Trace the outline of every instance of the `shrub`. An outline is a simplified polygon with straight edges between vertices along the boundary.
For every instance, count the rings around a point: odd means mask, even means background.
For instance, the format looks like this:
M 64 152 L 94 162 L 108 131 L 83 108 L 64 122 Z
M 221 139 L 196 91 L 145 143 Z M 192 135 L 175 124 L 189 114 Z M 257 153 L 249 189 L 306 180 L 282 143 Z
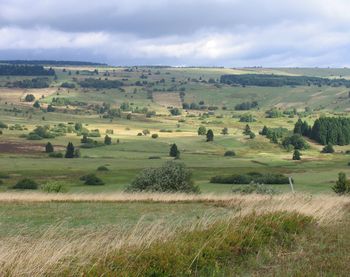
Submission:
M 8 127 L 8 125 L 0 121 L 0 129 L 7 129 Z
M 4 183 L 3 180 L 0 179 L 0 185 L 2 185 Z
M 234 151 L 230 150 L 228 152 L 227 150 L 224 154 L 225 157 L 231 157 L 236 155 L 236 153 Z
M 197 133 L 199 134 L 197 135 L 206 135 L 206 131 L 207 132 L 205 127 L 204 126 L 200 126 L 198 129 Z
M 53 153 L 49 153 L 49 157 L 54 158 L 63 158 L 64 156 L 62 152 L 51 152 Z
M 267 184 L 289 184 L 289 178 L 281 174 L 275 174 L 267 173 L 263 174 L 254 172 L 249 172 L 251 173 L 243 174 L 235 174 L 228 176 L 215 176 L 210 179 L 211 184 L 212 183 L 231 184 L 248 184 L 252 183 Z
M 127 188 L 127 191 L 146 191 L 171 192 L 199 193 L 199 188 L 193 184 L 191 172 L 186 168 L 184 164 L 171 161 L 164 164 L 159 168 L 149 168 L 142 171 Z
M 26 178 L 17 182 L 13 187 L 15 189 L 36 189 L 40 186 L 33 180 L 28 178 Z
M 149 156 L 148 160 L 149 159 L 161 159 L 161 157 L 159 156 Z
M 83 175 L 80 179 L 82 182 L 83 180 L 85 185 L 90 185 L 95 186 L 104 185 L 104 182 L 98 177 L 94 174 L 89 174 L 84 176 Z
M 35 100 L 35 96 L 32 94 L 28 94 L 26 95 L 24 100 L 27 102 L 33 102 Z
M 150 136 L 154 139 L 157 139 L 159 137 L 158 134 L 155 133 Z
M 97 169 L 97 171 L 109 171 L 109 169 L 105 166 L 99 166 Z
M 50 181 L 42 186 L 41 188 L 44 192 L 51 193 L 64 193 L 68 191 L 68 188 L 62 183 L 55 181 Z
M 335 151 L 332 144 L 328 143 L 322 150 L 321 152 L 324 153 L 334 153 Z
M 261 194 L 265 194 L 272 195 L 277 193 L 274 189 L 266 187 L 265 185 L 261 184 L 250 184 L 239 188 L 231 190 L 235 193 L 248 194 L 254 194 L 252 193 Z

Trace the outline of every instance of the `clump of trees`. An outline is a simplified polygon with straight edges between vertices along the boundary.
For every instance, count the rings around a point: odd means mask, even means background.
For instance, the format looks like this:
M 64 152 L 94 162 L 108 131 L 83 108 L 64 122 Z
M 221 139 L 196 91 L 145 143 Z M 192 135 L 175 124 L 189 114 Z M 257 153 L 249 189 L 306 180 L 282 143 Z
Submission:
M 79 82 L 79 85 L 84 88 L 88 88 L 105 89 L 120 88 L 123 84 L 124 83 L 118 80 L 104 80 L 91 78 L 87 78 Z
M 236 110 L 248 110 L 253 109 L 257 107 L 258 107 L 258 103 L 257 101 L 254 101 L 250 102 L 244 102 L 240 104 L 238 104 L 233 108 Z
M 46 70 L 43 66 L 39 65 L 8 65 L 2 64 L 4 65 L 0 65 L 0 76 L 51 76 L 55 75 L 55 71 L 51 68 Z
M 141 172 L 139 174 L 127 188 L 126 190 L 130 192 L 138 191 L 157 192 L 176 192 L 195 193 L 199 193 L 199 187 L 194 185 L 192 178 L 192 174 L 190 170 L 188 170 L 184 164 L 172 161 L 164 163 L 160 168 L 151 168 L 145 169 Z
M 28 178 L 26 178 L 19 180 L 13 187 L 13 189 L 31 189 L 33 190 L 38 188 L 39 186 L 40 185 L 33 180 Z
M 50 84 L 50 80 L 47 78 L 32 78 L 34 79 L 17 80 L 19 81 L 10 82 L 6 84 L 7 87 L 26 88 L 48 88 Z

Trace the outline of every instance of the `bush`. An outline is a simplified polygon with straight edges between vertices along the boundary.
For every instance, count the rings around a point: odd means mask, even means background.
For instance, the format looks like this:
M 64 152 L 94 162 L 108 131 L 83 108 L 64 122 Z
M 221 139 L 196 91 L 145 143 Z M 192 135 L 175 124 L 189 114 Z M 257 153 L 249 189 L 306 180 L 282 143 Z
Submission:
M 199 193 L 199 188 L 193 184 L 191 172 L 186 168 L 184 164 L 171 161 L 164 164 L 159 168 L 149 168 L 142 171 L 127 188 L 127 191 L 132 191 L 173 192 Z
M 0 129 L 7 129 L 8 127 L 8 125 L 0 121 Z
M 334 153 L 335 151 L 332 144 L 328 143 L 322 150 L 321 152 L 324 153 Z
M 152 134 L 151 136 L 153 139 L 157 139 L 159 137 L 158 134 L 154 133 L 156 134 Z
M 253 172 L 249 172 L 251 173 L 243 174 L 235 174 L 228 176 L 215 176 L 210 179 L 211 184 L 212 183 L 231 184 L 248 184 L 252 183 L 265 184 L 289 184 L 289 178 L 281 174 L 274 174 L 268 173 L 264 174 Z
M 229 150 L 230 151 L 226 151 L 224 154 L 225 157 L 231 157 L 236 155 L 237 154 L 233 151 Z
M 161 159 L 161 157 L 159 156 L 149 156 L 148 160 L 149 159 Z
M 63 158 L 64 156 L 62 152 L 51 152 L 53 153 L 49 153 L 49 157 L 54 158 Z
M 266 187 L 265 185 L 259 184 L 251 184 L 241 188 L 233 189 L 234 194 L 235 193 L 248 194 L 254 194 L 252 193 L 261 194 L 265 194 L 272 195 L 277 193 L 274 189 Z
M 36 189 L 40 186 L 33 180 L 28 178 L 26 178 L 17 182 L 13 187 L 15 189 Z
M 44 192 L 51 193 L 64 193 L 68 191 L 67 187 L 62 183 L 54 181 L 50 181 L 41 187 L 41 188 Z
M 0 185 L 2 185 L 4 183 L 3 180 L 0 179 Z
M 109 169 L 105 166 L 99 166 L 97 169 L 97 171 L 109 171 Z
M 104 182 L 98 177 L 94 174 L 89 174 L 84 176 L 83 175 L 80 179 L 82 182 L 83 180 L 85 185 L 90 185 L 95 186 L 104 185 Z

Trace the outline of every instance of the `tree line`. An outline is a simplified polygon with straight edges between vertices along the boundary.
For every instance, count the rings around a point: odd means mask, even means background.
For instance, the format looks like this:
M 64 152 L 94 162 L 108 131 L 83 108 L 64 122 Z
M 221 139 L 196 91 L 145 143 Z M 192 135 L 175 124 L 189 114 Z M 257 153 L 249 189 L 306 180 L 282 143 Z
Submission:
M 55 71 L 51 68 L 50 69 L 46 69 L 42 66 L 37 65 L 31 66 L 33 65 L 0 65 L 0 75 L 3 76 L 51 76 L 55 75 Z
M 222 75 L 219 82 L 230 85 L 253 86 L 271 87 L 294 86 L 309 86 L 313 85 L 318 86 L 336 86 L 334 87 L 343 86 L 350 87 L 350 81 L 345 79 L 330 79 L 317 77 L 303 76 L 285 76 L 270 74 L 244 74 L 240 75 Z

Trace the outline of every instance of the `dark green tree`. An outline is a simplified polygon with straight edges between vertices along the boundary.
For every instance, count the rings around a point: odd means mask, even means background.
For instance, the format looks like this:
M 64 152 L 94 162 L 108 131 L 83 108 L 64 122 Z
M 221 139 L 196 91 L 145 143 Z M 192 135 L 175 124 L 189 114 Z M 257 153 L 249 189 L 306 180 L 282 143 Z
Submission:
M 299 150 L 297 149 L 295 149 L 293 153 L 293 155 L 292 159 L 295 160 L 301 160 L 301 154 Z
M 250 127 L 247 123 L 243 132 L 244 135 L 248 135 L 252 132 L 251 131 Z
M 338 179 L 336 183 L 332 188 L 334 192 L 340 195 L 345 194 L 347 192 L 349 192 L 349 185 L 346 176 L 346 174 L 342 172 L 341 171 L 338 175 Z
M 207 140 L 207 142 L 210 142 L 214 140 L 214 134 L 212 130 L 210 128 L 207 132 L 206 136 Z
M 69 142 L 66 148 L 65 158 L 74 158 L 75 149 L 73 144 L 70 142 Z
M 54 152 L 54 148 L 52 144 L 49 142 L 48 142 L 45 147 L 45 151 L 46 153 L 50 153 Z
M 169 156 L 172 157 L 176 158 L 179 157 L 180 153 L 180 151 L 179 151 L 177 146 L 175 143 L 171 145 L 170 149 Z
M 261 132 L 261 135 L 266 136 L 268 132 L 268 128 L 265 126 L 264 126 Z
M 104 139 L 104 144 L 107 145 L 111 145 L 112 141 L 111 136 L 110 138 L 107 134 Z
M 40 102 L 37 100 L 36 100 L 33 105 L 34 108 L 40 108 L 41 106 L 40 107 Z
M 228 128 L 226 127 L 224 127 L 221 132 L 221 134 L 226 135 L 228 134 Z

